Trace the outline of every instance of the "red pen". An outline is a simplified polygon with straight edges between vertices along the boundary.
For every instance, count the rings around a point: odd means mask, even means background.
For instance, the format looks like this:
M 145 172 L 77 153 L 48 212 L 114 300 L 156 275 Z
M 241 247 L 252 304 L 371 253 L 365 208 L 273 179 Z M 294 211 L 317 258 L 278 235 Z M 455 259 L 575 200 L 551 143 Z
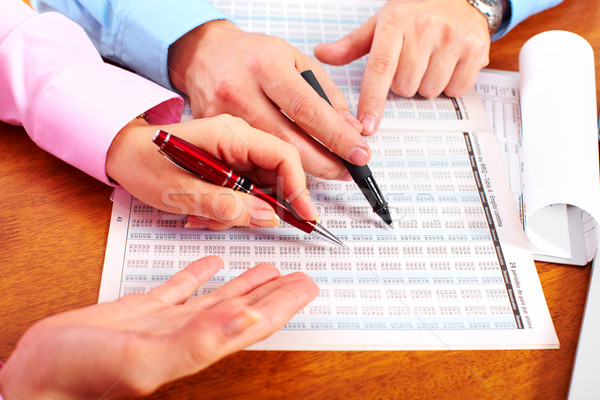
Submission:
M 158 130 L 152 141 L 159 146 L 159 151 L 174 164 L 208 182 L 252 195 L 263 200 L 273 207 L 279 217 L 284 221 L 309 234 L 316 234 L 334 244 L 344 246 L 340 240 L 316 221 L 303 220 L 296 217 L 291 206 L 287 201 L 280 199 L 268 189 L 256 187 L 252 181 L 237 174 L 222 162 L 205 151 L 186 141 L 162 130 Z

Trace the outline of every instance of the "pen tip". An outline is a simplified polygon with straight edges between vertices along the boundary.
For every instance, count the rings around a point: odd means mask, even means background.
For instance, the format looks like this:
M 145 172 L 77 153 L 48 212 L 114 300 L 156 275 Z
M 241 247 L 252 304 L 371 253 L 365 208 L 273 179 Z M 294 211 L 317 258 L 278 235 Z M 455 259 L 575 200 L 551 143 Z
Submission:
M 390 213 L 388 207 L 384 207 L 377 210 L 377 213 L 386 224 L 391 225 L 392 225 L 393 221 Z
M 344 243 L 338 238 L 318 223 L 316 223 L 314 227 L 313 233 L 314 233 L 320 236 L 325 239 L 329 242 L 338 246 L 344 246 Z

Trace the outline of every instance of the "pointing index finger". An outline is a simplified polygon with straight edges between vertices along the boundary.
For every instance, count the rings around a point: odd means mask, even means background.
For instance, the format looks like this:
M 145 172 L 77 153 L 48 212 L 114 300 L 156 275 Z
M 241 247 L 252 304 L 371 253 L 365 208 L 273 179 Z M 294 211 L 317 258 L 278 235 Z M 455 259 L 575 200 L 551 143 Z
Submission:
M 372 47 L 364 70 L 358 109 L 358 118 L 364 129 L 363 133 L 369 135 L 375 133 L 381 117 L 393 78 L 397 68 L 398 62 L 403 45 L 403 38 L 396 28 L 396 24 L 392 21 L 387 21 L 383 16 L 377 23 L 374 34 Z

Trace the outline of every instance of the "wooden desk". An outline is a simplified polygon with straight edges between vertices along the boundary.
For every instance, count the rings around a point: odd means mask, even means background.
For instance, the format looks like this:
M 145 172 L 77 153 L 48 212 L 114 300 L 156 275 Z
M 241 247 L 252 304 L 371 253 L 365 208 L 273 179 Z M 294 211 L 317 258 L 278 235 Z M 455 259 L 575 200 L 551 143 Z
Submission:
M 167 385 L 150 398 L 156 399 L 175 398 L 236 399 L 246 398 L 327 399 L 463 398 L 472 399 L 562 399 L 567 395 L 591 266 L 583 268 L 538 263 L 537 268 L 560 342 L 560 350 L 500 351 L 305 352 L 241 352 L 227 358 L 196 375 Z M 95 303 L 98 293 L 111 209 L 109 198 L 111 189 L 38 149 L 21 129 L 0 124 L 0 199 L 2 206 L 0 214 L 0 359 L 6 360 L 22 333 L 34 322 L 51 314 Z M 518 52 L 523 43 L 534 34 L 551 29 L 563 29 L 575 32 L 586 38 L 600 56 L 600 3 L 596 0 L 566 0 L 561 6 L 531 18 L 492 46 L 490 68 L 516 70 Z M 600 71 L 598 55 L 595 70 Z

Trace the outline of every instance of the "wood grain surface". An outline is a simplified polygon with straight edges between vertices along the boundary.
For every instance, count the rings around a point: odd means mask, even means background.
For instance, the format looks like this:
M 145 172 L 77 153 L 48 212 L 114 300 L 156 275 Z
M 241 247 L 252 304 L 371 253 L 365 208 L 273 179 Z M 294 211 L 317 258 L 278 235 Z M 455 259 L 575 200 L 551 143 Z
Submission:
M 567 394 L 591 268 L 536 263 L 539 275 L 560 343 L 559 350 L 496 351 L 298 352 L 272 351 L 243 351 L 230 356 L 198 374 L 163 386 L 151 399 L 485 399 L 565 399 Z M 37 148 L 21 128 L 0 124 L 0 305 L 0 359 L 6 360 L 21 335 L 32 323 L 51 314 L 96 303 L 111 213 L 110 188 Z M 553 29 L 570 30 L 586 38 L 600 55 L 600 3 L 596 0 L 566 0 L 560 6 L 530 18 L 492 46 L 489 68 L 517 70 L 518 53 L 524 42 L 536 33 Z M 596 56 L 596 74 L 600 59 Z

